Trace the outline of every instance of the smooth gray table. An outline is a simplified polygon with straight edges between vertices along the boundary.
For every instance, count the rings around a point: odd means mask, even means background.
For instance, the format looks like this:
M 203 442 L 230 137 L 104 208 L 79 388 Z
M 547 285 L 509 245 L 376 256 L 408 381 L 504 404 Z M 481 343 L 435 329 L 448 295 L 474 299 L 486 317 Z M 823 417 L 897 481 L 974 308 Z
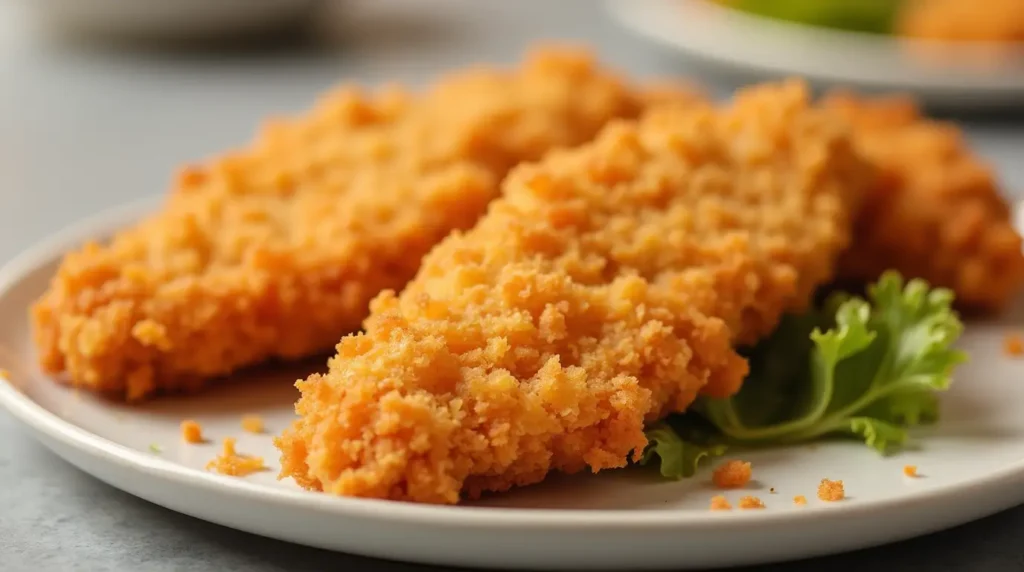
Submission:
M 346 78 L 372 83 L 397 77 L 418 84 L 443 69 L 475 61 L 512 62 L 533 39 L 582 39 L 596 46 L 604 59 L 637 75 L 688 73 L 676 59 L 623 32 L 603 14 L 595 1 L 482 1 L 432 2 L 421 8 L 409 3 L 342 2 L 343 19 L 328 37 L 339 38 L 310 48 L 206 56 L 99 52 L 45 42 L 25 26 L 9 3 L 0 5 L 0 262 L 77 218 L 138 197 L 162 192 L 175 166 L 246 140 L 266 113 L 302 109 L 324 88 Z M 0 411 L 0 570 L 317 570 L 358 568 L 396 571 L 423 568 L 328 553 L 259 538 L 173 513 L 112 489 L 64 463 L 33 440 L 5 413 Z M 964 527 L 901 544 L 816 561 L 759 568 L 763 570 L 911 570 L 993 572 L 1024 570 L 1024 507 Z M 980 150 L 999 166 L 1008 185 L 1024 189 L 1024 165 L 1011 163 L 1024 147 L 1024 124 L 991 120 L 969 123 L 968 132 Z

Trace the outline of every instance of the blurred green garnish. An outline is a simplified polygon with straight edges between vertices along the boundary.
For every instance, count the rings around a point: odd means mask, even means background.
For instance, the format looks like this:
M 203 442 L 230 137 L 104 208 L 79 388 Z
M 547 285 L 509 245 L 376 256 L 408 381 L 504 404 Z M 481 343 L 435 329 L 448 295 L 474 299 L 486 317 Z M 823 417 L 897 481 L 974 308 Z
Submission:
M 746 12 L 766 17 L 814 26 L 853 31 L 883 34 L 891 33 L 895 17 L 901 5 L 901 0 L 716 0 L 721 4 Z

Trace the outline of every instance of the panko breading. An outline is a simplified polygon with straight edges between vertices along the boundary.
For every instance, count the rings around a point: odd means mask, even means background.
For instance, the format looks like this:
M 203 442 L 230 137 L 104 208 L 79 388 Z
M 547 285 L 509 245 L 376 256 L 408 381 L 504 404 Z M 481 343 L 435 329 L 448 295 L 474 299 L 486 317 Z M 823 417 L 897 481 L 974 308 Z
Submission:
M 427 255 L 418 274 L 399 297 L 388 291 L 375 299 L 363 333 L 342 338 L 327 373 L 299 381 L 298 421 L 275 442 L 282 451 L 282 477 L 292 476 L 302 487 L 342 495 L 442 503 L 537 482 L 552 470 L 571 472 L 621 467 L 646 445 L 643 423 L 686 408 L 699 393 L 722 396 L 734 393 L 747 373 L 747 364 L 733 349 L 734 342 L 771 330 L 784 310 L 805 306 L 815 285 L 830 279 L 834 260 L 848 243 L 852 201 L 863 191 L 849 185 L 863 169 L 840 121 L 811 107 L 803 84 L 791 83 L 743 91 L 730 106 L 668 106 L 651 111 L 640 123 L 615 122 L 591 144 L 550 154 L 541 162 L 516 168 L 503 185 L 504 193 L 472 230 L 452 234 Z
M 878 182 L 871 188 L 856 224 L 853 246 L 840 262 L 840 277 L 859 282 L 872 282 L 884 271 L 897 268 L 905 277 L 922 277 L 934 285 L 954 289 L 959 304 L 966 309 L 991 311 L 1003 308 L 1024 283 L 1024 260 L 1021 239 L 1013 227 L 1011 213 L 1001 194 L 992 169 L 971 152 L 960 130 L 950 124 L 923 118 L 911 100 L 903 98 L 860 99 L 850 94 L 838 93 L 826 98 L 824 105 L 851 121 L 859 149 L 879 170 Z
M 475 68 L 449 75 L 419 96 L 394 88 L 369 95 L 349 86 L 325 96 L 305 117 L 268 124 L 249 147 L 182 171 L 162 211 L 114 238 L 109 245 L 90 244 L 66 256 L 49 290 L 32 310 L 35 336 L 45 371 L 66 372 L 72 383 L 95 390 L 122 393 L 135 400 L 160 389 L 188 388 L 208 378 L 273 358 L 295 358 L 330 349 L 343 334 L 356 330 L 367 314 L 370 299 L 384 289 L 402 287 L 415 273 L 424 254 L 452 230 L 472 226 L 498 192 L 500 179 L 518 162 L 539 158 L 550 149 L 589 141 L 610 119 L 637 116 L 650 101 L 699 99 L 685 88 L 631 89 L 614 75 L 598 68 L 588 53 L 569 49 L 539 50 L 514 72 Z

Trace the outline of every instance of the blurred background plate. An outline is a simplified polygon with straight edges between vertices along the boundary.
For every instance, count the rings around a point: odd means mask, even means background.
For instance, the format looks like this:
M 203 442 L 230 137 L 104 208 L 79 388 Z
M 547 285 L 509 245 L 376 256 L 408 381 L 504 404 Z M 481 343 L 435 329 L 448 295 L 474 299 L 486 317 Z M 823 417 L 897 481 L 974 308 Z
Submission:
M 308 20 L 320 0 L 26 0 L 25 5 L 36 13 L 44 27 L 57 32 L 96 39 L 162 42 L 185 42 L 230 40 L 278 33 L 296 28 Z
M 844 86 L 865 91 L 900 91 L 913 93 L 925 104 L 932 107 L 959 108 L 1024 107 L 1024 47 L 1018 44 L 947 43 L 907 39 L 889 35 L 847 31 L 806 25 L 754 15 L 725 7 L 706 0 L 609 0 L 607 5 L 614 18 L 631 30 L 722 72 L 738 72 L 761 79 L 802 75 L 818 87 Z

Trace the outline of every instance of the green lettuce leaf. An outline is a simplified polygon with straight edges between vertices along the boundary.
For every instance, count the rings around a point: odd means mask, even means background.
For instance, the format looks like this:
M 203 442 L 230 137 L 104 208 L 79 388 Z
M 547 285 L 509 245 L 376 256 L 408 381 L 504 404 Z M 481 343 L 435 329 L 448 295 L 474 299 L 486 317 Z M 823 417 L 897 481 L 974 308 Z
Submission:
M 967 359 L 964 353 L 953 348 L 964 327 L 952 307 L 953 295 L 948 289 L 932 288 L 922 280 L 904 281 L 898 273 L 888 272 L 868 289 L 867 299 L 838 293 L 827 300 L 821 311 L 798 317 L 786 317 L 773 335 L 745 352 L 752 370 L 742 389 L 729 399 L 699 398 L 689 413 L 672 418 L 647 432 L 652 443 L 643 455 L 648 459 L 659 457 L 665 476 L 692 475 L 698 462 L 709 455 L 707 443 L 714 443 L 717 451 L 723 446 L 757 447 L 805 442 L 832 436 L 854 437 L 884 454 L 906 444 L 908 428 L 938 420 L 938 393 L 948 389 L 954 368 Z M 696 440 L 677 428 L 693 425 L 698 419 L 712 428 L 711 433 Z
M 642 466 L 654 462 L 659 463 L 659 469 L 662 476 L 674 480 L 692 477 L 695 473 L 702 460 L 720 456 L 726 452 L 726 446 L 721 444 L 703 443 L 698 443 L 696 438 L 684 438 L 679 434 L 687 431 L 678 431 L 667 423 L 661 422 L 647 429 L 646 434 L 649 442 L 639 461 Z
M 894 0 L 718 0 L 722 3 L 736 9 L 758 15 L 807 25 L 854 31 L 885 34 L 891 32 L 901 2 Z

